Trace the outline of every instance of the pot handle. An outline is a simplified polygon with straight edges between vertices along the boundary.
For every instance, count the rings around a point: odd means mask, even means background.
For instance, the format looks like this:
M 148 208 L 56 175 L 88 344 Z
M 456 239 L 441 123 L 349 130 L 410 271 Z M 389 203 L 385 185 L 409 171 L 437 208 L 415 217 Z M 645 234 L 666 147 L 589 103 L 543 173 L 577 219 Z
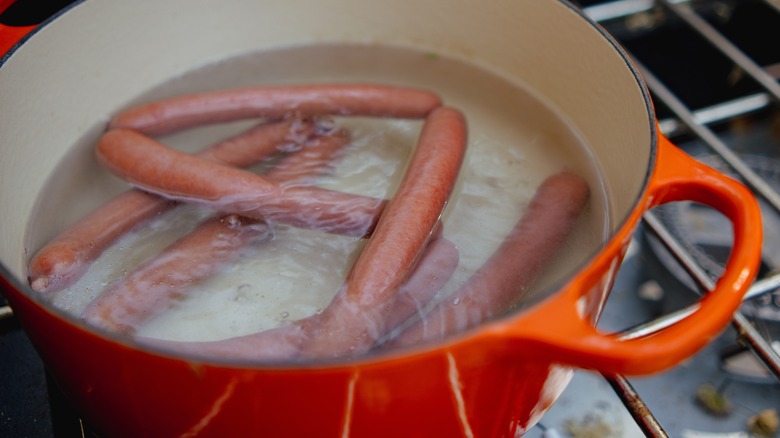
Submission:
M 740 183 L 693 159 L 661 136 L 658 146 L 657 164 L 650 180 L 644 207 L 634 213 L 636 219 L 646 211 L 661 204 L 684 200 L 696 201 L 718 210 L 730 220 L 733 226 L 734 245 L 724 271 L 714 288 L 689 309 L 691 313 L 662 330 L 636 338 L 624 339 L 618 334 L 599 332 L 584 310 L 588 305 L 585 295 L 594 288 L 604 284 L 604 277 L 621 259 L 633 233 L 634 220 L 613 239 L 588 268 L 566 285 L 562 291 L 516 322 L 496 323 L 491 331 L 504 339 L 517 339 L 534 348 L 534 354 L 549 355 L 549 360 L 582 368 L 596 369 L 604 373 L 634 375 L 658 372 L 673 366 L 694 354 L 722 331 L 740 305 L 743 297 L 756 275 L 761 255 L 762 231 L 759 206 L 752 193 Z

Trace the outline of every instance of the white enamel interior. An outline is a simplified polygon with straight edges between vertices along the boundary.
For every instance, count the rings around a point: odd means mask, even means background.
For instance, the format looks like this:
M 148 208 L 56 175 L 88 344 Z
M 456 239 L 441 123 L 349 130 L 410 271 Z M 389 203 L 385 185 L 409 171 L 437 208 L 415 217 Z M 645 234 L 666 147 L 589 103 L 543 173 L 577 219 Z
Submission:
M 249 52 L 318 43 L 348 43 L 389 45 L 417 49 L 471 62 L 523 83 L 548 102 L 555 111 L 574 125 L 599 160 L 609 195 L 614 230 L 634 207 L 652 165 L 653 121 L 646 95 L 630 65 L 608 39 L 567 4 L 551 0 L 514 0 L 423 2 L 412 0 L 261 1 L 227 0 L 217 3 L 204 0 L 169 0 L 146 3 L 116 0 L 88 0 L 72 8 L 37 32 L 0 66 L 0 206 L 4 212 L 0 235 L 0 263 L 22 283 L 25 276 L 24 238 L 37 196 L 53 170 L 80 137 L 153 86 L 198 67 Z M 57 217 L 36 220 L 56 224 Z

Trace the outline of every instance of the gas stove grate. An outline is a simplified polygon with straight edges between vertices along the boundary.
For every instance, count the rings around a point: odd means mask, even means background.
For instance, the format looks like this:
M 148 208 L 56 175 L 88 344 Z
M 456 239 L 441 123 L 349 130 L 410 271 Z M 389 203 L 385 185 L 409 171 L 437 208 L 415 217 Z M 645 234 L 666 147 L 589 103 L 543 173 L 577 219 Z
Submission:
M 583 12 L 604 26 L 629 52 L 647 83 L 655 103 L 664 106 L 659 112 L 661 130 L 670 138 L 683 135 L 695 137 L 727 164 L 757 196 L 768 204 L 776 212 L 780 213 L 780 194 L 750 168 L 716 131 L 717 126 L 762 111 L 775 111 L 780 101 L 780 52 L 775 54 L 778 58 L 767 60 L 763 56 L 749 55 L 738 38 L 712 24 L 727 21 L 734 13 L 735 3 L 726 1 L 634 0 L 619 0 L 613 2 L 589 4 L 581 2 Z M 663 26 L 669 26 L 671 21 L 676 28 L 686 28 L 701 38 L 731 63 L 730 72 L 738 79 L 733 82 L 738 89 L 736 82 L 752 82 L 748 92 L 713 103 L 693 108 L 682 100 L 684 92 L 675 91 L 658 76 L 654 67 L 642 63 L 642 56 L 634 53 L 628 41 L 639 33 L 650 33 Z M 657 237 L 702 290 L 712 289 L 713 280 L 651 210 L 645 215 L 644 226 Z M 605 376 L 642 431 L 649 437 L 668 437 L 663 427 L 624 376 Z M 757 331 L 746 316 L 737 312 L 732 322 L 741 340 L 780 382 L 780 358 L 767 339 Z M 623 337 L 633 337 L 659 330 L 685 315 L 685 311 L 670 314 L 624 332 Z M 780 273 L 758 278 L 745 299 L 751 299 L 776 291 L 780 285 Z M 780 19 L 780 3 L 775 0 L 765 0 L 758 7 L 766 8 L 769 15 L 776 14 Z M 755 34 L 771 35 L 776 29 L 759 29 L 754 30 Z M 641 44 L 636 44 L 638 51 L 645 49 Z

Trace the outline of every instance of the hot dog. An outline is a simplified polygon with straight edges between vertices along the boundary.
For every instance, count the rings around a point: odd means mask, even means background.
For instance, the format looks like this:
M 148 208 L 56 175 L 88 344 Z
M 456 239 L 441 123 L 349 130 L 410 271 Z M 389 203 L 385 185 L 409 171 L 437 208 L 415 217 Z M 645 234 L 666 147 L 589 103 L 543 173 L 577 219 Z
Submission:
M 267 331 L 216 341 L 187 342 L 163 340 L 144 337 L 136 337 L 141 343 L 180 353 L 206 357 L 219 357 L 234 360 L 263 361 L 263 362 L 296 360 L 305 341 L 316 335 L 316 328 L 320 315 L 316 314 L 309 317 Z M 392 304 L 385 326 L 389 330 L 410 317 L 422 307 L 447 283 L 458 264 L 458 252 L 456 247 L 445 238 L 441 237 L 431 241 L 424 251 L 420 261 L 414 272 L 402 287 L 397 300 Z
M 421 315 L 425 308 L 453 275 L 459 263 L 459 252 L 456 246 L 449 240 L 442 236 L 434 239 L 429 243 L 419 263 L 407 281 L 399 290 L 392 304 L 391 309 L 384 322 L 385 333 L 397 327 L 415 315 Z
M 104 134 L 97 146 L 98 160 L 108 169 L 137 187 L 171 199 L 195 202 L 223 212 L 243 215 L 303 228 L 320 230 L 326 232 L 361 237 L 370 234 L 386 202 L 380 199 L 305 186 L 283 186 L 259 175 L 213 163 L 170 149 L 151 138 L 137 132 L 116 128 Z
M 206 221 L 189 234 L 125 277 L 117 281 L 90 303 L 80 317 L 93 325 L 113 331 L 131 333 L 148 319 L 166 310 L 185 294 L 188 288 L 211 276 L 227 263 L 234 259 L 242 247 L 266 237 L 270 231 L 265 223 L 237 216 L 227 216 Z M 303 148 L 287 156 L 266 174 L 267 178 L 291 183 L 302 180 L 325 167 L 350 139 L 346 131 L 340 130 L 309 140 Z
M 467 140 L 466 118 L 457 110 L 446 107 L 439 107 L 431 112 L 426 119 L 417 146 L 398 189 L 381 216 L 375 230 L 348 275 L 345 284 L 317 321 L 314 336 L 304 342 L 301 354 L 303 358 L 338 357 L 358 355 L 368 350 L 385 330 L 384 324 L 399 289 L 413 271 L 423 249 L 434 231 L 455 184 L 465 152 Z
M 344 146 L 349 143 L 350 135 L 345 129 L 333 129 L 322 135 L 318 135 L 305 142 L 301 149 L 289 154 L 263 175 L 267 179 L 277 182 L 283 186 L 302 185 L 311 185 L 320 177 L 332 173 L 334 164 L 344 151 Z
M 276 86 L 245 88 L 200 93 L 169 98 L 131 108 L 115 116 L 110 123 L 110 129 L 132 129 L 148 135 L 157 136 L 167 134 L 198 125 L 259 117 L 270 119 L 280 119 L 294 115 L 344 115 L 413 118 L 423 118 L 433 109 L 441 105 L 439 97 L 432 92 L 416 89 L 370 84 L 322 84 L 323 85 Z
M 53 292 L 69 286 L 80 278 L 94 259 L 118 238 L 140 223 L 164 211 L 174 205 L 169 200 L 137 190 L 131 190 L 120 195 L 94 210 L 75 224 L 63 232 L 38 251 L 29 263 L 29 280 L 32 288 L 39 292 Z M 283 122 L 264 123 L 204 150 L 198 156 L 205 159 L 233 166 L 245 167 L 256 163 L 277 151 L 289 148 L 289 144 L 301 143 L 312 135 L 315 125 L 309 120 L 291 119 Z
M 445 335 L 474 326 L 503 311 L 527 291 L 566 240 L 588 200 L 589 190 L 587 183 L 581 178 L 565 170 L 548 178 L 541 184 L 524 215 L 507 236 L 505 240 L 483 266 L 478 269 L 458 291 L 439 304 L 426 316 L 385 346 L 412 345 L 421 342 L 439 338 Z
M 165 310 L 174 302 L 181 299 L 192 286 L 215 274 L 223 265 L 239 256 L 241 248 L 251 241 L 270 237 L 270 229 L 264 222 L 235 215 L 228 215 L 203 222 L 192 232 L 169 247 L 160 255 L 153 258 L 114 284 L 89 304 L 80 317 L 95 326 L 117 332 L 132 333 L 141 323 Z
M 457 252 L 452 244 L 441 238 L 434 241 L 423 251 L 430 237 L 438 231 L 439 218 L 451 192 L 465 152 L 466 138 L 465 121 L 460 113 L 447 107 L 433 112 L 427 120 L 411 162 L 397 193 L 378 222 L 391 221 L 378 228 L 359 258 L 340 295 L 360 300 L 363 290 L 372 293 L 374 302 L 366 302 L 365 314 L 357 316 L 344 307 L 333 310 L 333 306 L 343 306 L 345 302 L 337 299 L 321 314 L 266 332 L 215 342 L 173 343 L 162 341 L 149 341 L 158 346 L 166 345 L 179 351 L 201 354 L 229 354 L 233 357 L 253 360 L 286 359 L 298 356 L 309 357 L 329 357 L 360 353 L 351 347 L 352 337 L 345 334 L 330 334 L 328 341 L 344 351 L 336 352 L 328 348 L 324 354 L 316 351 L 310 346 L 323 347 L 322 335 L 330 323 L 338 319 L 363 332 L 367 331 L 366 320 L 374 316 L 382 319 L 375 331 L 364 337 L 360 350 L 365 351 L 388 329 L 407 319 L 447 281 L 457 265 Z M 366 270 L 372 270 L 385 277 L 376 282 Z M 364 284 L 350 284 L 356 278 Z M 424 254 L 422 263 L 417 264 L 420 254 Z M 363 257 L 369 257 L 368 261 L 359 262 Z
M 233 360 L 259 362 L 276 362 L 293 360 L 299 355 L 300 346 L 308 331 L 304 326 L 304 322 L 296 322 L 261 332 L 217 341 L 175 341 L 144 337 L 135 337 L 138 341 L 146 345 L 183 354 L 206 358 L 223 358 Z M 313 320 L 305 320 L 311 324 Z

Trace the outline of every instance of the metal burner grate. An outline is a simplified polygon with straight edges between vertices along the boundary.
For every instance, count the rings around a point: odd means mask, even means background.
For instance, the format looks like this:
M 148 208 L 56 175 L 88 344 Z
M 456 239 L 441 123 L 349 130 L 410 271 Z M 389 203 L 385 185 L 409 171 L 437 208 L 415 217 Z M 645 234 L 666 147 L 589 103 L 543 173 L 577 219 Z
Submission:
M 728 142 L 722 133 L 724 125 L 740 123 L 758 117 L 780 120 L 777 114 L 780 101 L 780 51 L 769 41 L 780 41 L 780 2 L 773 0 L 733 2 L 728 1 L 620 0 L 606 3 L 581 2 L 583 11 L 606 28 L 626 48 L 637 63 L 659 109 L 660 126 L 665 135 L 673 139 L 692 140 L 720 158 L 775 213 L 780 214 L 780 194 L 741 157 L 745 151 Z M 714 280 L 679 239 L 653 211 L 645 215 L 644 227 L 664 245 L 700 290 L 709 290 L 714 284 Z M 613 377 L 605 376 L 644 434 L 650 437 L 665 437 L 669 436 L 628 380 L 621 376 Z M 768 339 L 759 332 L 747 316 L 738 312 L 732 322 L 740 339 L 780 383 L 780 358 Z M 664 38 L 697 39 L 704 44 L 701 49 L 717 52 L 723 61 L 719 64 L 700 65 L 702 52 L 687 45 L 670 57 L 690 55 L 688 59 L 680 59 L 680 65 L 668 61 L 651 64 L 653 58 L 668 55 L 650 41 Z M 780 273 L 763 274 L 750 290 L 746 299 L 754 299 L 775 292 L 780 285 Z M 658 330 L 684 315 L 685 309 L 626 331 L 623 335 L 628 338 Z M 744 8 L 761 9 L 760 20 L 754 20 L 748 25 L 756 27 L 748 31 L 738 32 L 733 28 L 742 18 Z M 778 141 L 768 146 L 770 155 L 780 155 L 780 135 Z M 717 92 L 718 86 L 708 82 L 719 75 L 724 75 L 722 92 Z M 706 96 L 697 95 L 694 84 L 703 84 L 705 90 L 716 90 Z M 764 40 L 757 43 L 748 40 L 756 37 Z M 770 47 L 770 53 L 756 49 Z M 718 96 L 719 100 L 712 102 L 713 96 Z M 691 74 L 687 80 L 679 78 Z

